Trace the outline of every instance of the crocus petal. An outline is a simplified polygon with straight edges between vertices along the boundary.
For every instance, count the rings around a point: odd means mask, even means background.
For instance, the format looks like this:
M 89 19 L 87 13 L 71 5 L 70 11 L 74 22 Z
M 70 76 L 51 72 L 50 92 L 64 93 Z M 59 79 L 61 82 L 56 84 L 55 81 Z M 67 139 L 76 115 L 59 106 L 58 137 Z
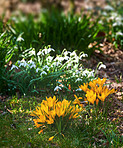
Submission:
M 49 142 L 50 141 L 55 137 L 53 136 L 49 138 Z

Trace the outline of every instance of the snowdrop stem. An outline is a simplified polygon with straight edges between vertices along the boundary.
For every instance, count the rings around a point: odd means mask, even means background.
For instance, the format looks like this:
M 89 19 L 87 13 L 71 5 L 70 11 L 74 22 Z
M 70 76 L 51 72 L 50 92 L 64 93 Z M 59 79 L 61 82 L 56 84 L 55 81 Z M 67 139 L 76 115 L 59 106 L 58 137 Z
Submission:
M 94 78 L 100 65 L 104 63 L 100 62 L 99 62 L 94 73 Z

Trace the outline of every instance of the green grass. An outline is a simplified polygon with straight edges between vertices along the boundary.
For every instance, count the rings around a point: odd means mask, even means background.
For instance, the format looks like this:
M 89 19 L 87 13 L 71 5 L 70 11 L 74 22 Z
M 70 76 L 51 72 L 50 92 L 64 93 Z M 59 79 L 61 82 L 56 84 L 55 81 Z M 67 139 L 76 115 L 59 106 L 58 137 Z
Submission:
M 99 40 L 96 36 L 100 28 L 97 23 L 98 22 L 94 22 L 90 21 L 91 17 L 89 17 L 86 15 L 83 16 L 79 15 L 75 15 L 71 13 L 66 16 L 62 13 L 57 10 L 52 10 L 51 12 L 45 11 L 40 14 L 40 17 L 38 17 L 37 21 L 34 21 L 34 17 L 31 15 L 29 15 L 25 17 L 16 18 L 12 21 L 11 25 L 15 32 L 15 36 L 17 37 L 21 33 L 23 33 L 22 37 L 25 41 L 21 43 L 22 45 L 23 50 L 32 47 L 36 48 L 37 52 L 41 48 L 47 45 L 52 45 L 52 48 L 56 49 L 56 54 L 58 53 L 59 54 L 65 48 L 72 51 L 74 50 L 78 50 L 79 52 L 83 51 L 89 55 L 90 57 L 96 48 L 95 47 L 91 48 L 88 48 L 89 44 Z
M 39 129 L 34 128 L 33 121 L 32 123 L 32 118 L 29 114 L 31 108 L 33 110 L 38 103 L 40 103 L 43 98 L 23 98 L 17 99 L 16 97 L 12 97 L 14 98 L 7 100 L 4 102 L 2 101 L 0 106 L 0 110 L 2 113 L 0 116 L 0 145 L 3 147 L 27 147 L 63 147 L 67 148 L 69 147 L 73 148 L 77 147 L 90 148 L 94 146 L 95 145 L 98 147 L 110 147 L 117 148 L 122 146 L 123 142 L 116 128 L 116 125 L 112 122 L 107 120 L 106 116 L 100 113 L 96 118 L 94 113 L 92 112 L 89 116 L 88 112 L 83 113 L 81 119 L 75 121 L 71 128 L 66 129 L 64 133 L 64 138 L 58 135 L 50 142 L 48 140 L 49 136 L 53 136 L 53 133 L 49 131 L 44 132 L 44 133 L 39 135 L 38 133 Z

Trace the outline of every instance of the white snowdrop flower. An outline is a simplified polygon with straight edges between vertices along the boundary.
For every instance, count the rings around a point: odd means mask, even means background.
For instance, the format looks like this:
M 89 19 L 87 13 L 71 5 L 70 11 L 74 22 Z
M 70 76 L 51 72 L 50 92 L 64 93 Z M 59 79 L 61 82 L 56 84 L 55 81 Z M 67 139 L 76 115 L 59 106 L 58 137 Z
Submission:
M 79 17 L 78 19 L 79 23 L 81 21 L 81 17 Z
M 23 58 L 20 62 L 26 62 Z
M 116 35 L 119 36 L 123 36 L 123 33 L 121 32 L 117 32 Z
M 18 49 L 18 47 L 16 46 L 14 46 L 14 49 Z
M 36 71 L 37 74 L 38 72 L 39 71 L 42 69 L 38 68 L 37 68 Z
M 78 78 L 77 78 L 75 82 L 82 81 L 82 79 Z
M 123 19 L 119 16 L 118 18 L 117 16 L 115 20 L 118 22 L 121 22 L 122 20 Z
M 62 54 L 64 54 L 64 56 L 66 56 L 70 53 L 72 53 L 70 51 L 66 51 Z
M 78 64 L 75 64 L 73 67 L 73 69 L 78 69 Z M 77 75 L 78 70 L 76 73 Z
M 56 51 L 52 48 L 47 48 L 49 49 L 43 49 L 42 52 L 44 52 L 46 54 L 50 53 L 52 51 Z
M 102 14 L 102 15 L 107 16 L 107 12 L 104 11 Z
M 46 65 L 42 68 L 44 69 L 48 69 L 50 68 Z
M 102 68 L 106 69 L 106 65 L 102 64 L 97 68 L 100 70 Z
M 89 38 L 93 35 L 89 34 L 88 37 Z
M 79 88 L 74 91 L 83 91 Z
M 12 17 L 12 20 L 15 21 L 18 19 L 16 17 Z
M 35 50 L 32 50 L 28 52 L 30 53 L 28 54 L 35 55 Z
M 79 62 L 79 58 L 78 55 L 75 59 L 74 61 L 73 59 L 73 62 L 78 63 Z
M 27 21 L 26 20 L 26 17 L 22 17 L 19 19 L 23 22 Z
M 114 22 L 112 26 L 114 26 L 112 27 L 119 26 L 123 25 L 121 22 L 116 22 L 115 23 Z
M 22 61 L 18 61 L 17 64 L 20 64 L 21 62 Z
M 37 54 L 38 56 L 43 55 L 45 54 L 41 51 L 40 50 Z
M 94 76 L 94 70 L 90 71 L 92 72 L 88 71 L 87 77 L 88 75 L 88 78 L 92 76 L 93 78 Z
M 56 66 L 56 62 L 53 62 L 52 65 L 49 66 L 53 67 Z
M 44 75 L 42 74 L 46 75 L 48 74 L 44 71 L 42 72 L 41 72 L 40 76 Z
M 27 66 L 31 67 L 29 68 L 36 68 L 35 62 L 31 60 L 30 60 L 27 62 L 31 64 Z
M 29 65 L 30 68 L 36 68 L 36 65 L 34 64 Z
M 119 16 L 118 15 L 118 13 L 114 12 L 112 12 L 111 15 L 115 17 Z
M 4 37 L 4 35 L 6 32 L 7 31 L 3 32 L 0 36 L 0 39 L 3 35 Z M 16 40 L 16 37 L 15 38 Z
M 117 26 L 117 22 L 116 22 L 112 24 L 113 27 Z
M 82 74 L 82 76 L 86 76 L 87 75 L 84 71 Z
M 53 60 L 56 61 L 62 62 L 64 59 L 65 58 L 61 57 L 58 56 Z
M 88 73 L 88 77 L 92 77 L 90 76 L 94 77 L 94 70 Z
M 15 65 L 12 65 L 11 70 L 16 68 L 17 69 L 19 68 Z
M 70 52 L 70 57 L 75 56 L 77 56 L 75 51 L 74 50 L 71 54 Z
M 81 60 L 83 57 L 88 57 L 88 55 L 83 53 L 80 57 Z
M 49 72 L 49 68 L 46 64 L 43 68 L 43 69 L 47 69 Z
M 113 12 L 112 11 L 111 16 L 109 19 L 113 20 L 117 18 L 118 17 L 118 13 Z
M 73 65 L 72 64 L 70 61 L 67 65 L 67 69 L 68 68 Z
M 109 5 L 108 5 L 103 8 L 106 10 L 114 11 L 114 8 Z
M 78 70 L 76 70 L 76 75 L 80 74 L 81 72 Z
M 65 59 L 63 57 L 59 57 L 58 60 L 60 62 L 61 62 Z
M 75 76 L 75 72 L 73 72 L 73 76 Z
M 20 35 L 17 39 L 18 42 L 24 41 L 24 40 Z
M 66 56 L 65 55 L 64 60 L 69 60 L 69 58 L 70 57 Z
M 86 76 L 89 75 L 89 71 L 87 69 L 83 71 L 82 76 Z
M 27 62 L 30 63 L 32 65 L 36 64 L 35 63 L 34 61 L 30 60 Z
M 58 66 L 63 65 L 59 62 L 54 63 L 57 64 L 54 66 Z
M 24 67 L 29 66 L 25 61 L 23 64 Z
M 114 20 L 115 18 L 116 17 L 112 16 L 108 18 L 106 19 L 108 20 Z
M 48 56 L 46 59 L 46 61 L 50 62 L 54 59 L 53 58 L 52 56 Z
M 88 55 L 86 54 L 84 54 L 84 57 L 88 57 Z
M 43 54 L 47 54 L 48 53 L 47 49 L 43 49 L 42 52 Z
M 64 51 L 63 55 L 64 53 L 64 56 L 66 56 L 68 55 L 68 51 Z
M 52 48 L 48 48 L 48 53 L 52 52 L 51 51 L 55 52 L 56 51 Z
M 83 71 L 83 68 L 81 67 L 78 69 L 81 71 Z
M 62 90 L 62 88 L 58 86 L 57 86 L 53 89 L 55 90 L 53 91 Z
M 21 62 L 19 65 L 19 67 L 23 66 L 24 67 L 29 66 L 26 62 L 25 60 L 25 62 Z
M 102 20 L 101 20 L 97 22 L 100 24 L 104 24 Z

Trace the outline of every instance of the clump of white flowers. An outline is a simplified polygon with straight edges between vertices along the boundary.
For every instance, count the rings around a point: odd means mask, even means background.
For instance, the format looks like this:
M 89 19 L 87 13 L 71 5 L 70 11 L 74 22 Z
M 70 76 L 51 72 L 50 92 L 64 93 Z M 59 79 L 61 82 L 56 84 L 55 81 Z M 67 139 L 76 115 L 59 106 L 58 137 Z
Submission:
M 30 60 L 26 60 L 29 58 L 24 58 L 20 61 L 16 61 L 18 62 L 14 65 L 13 64 L 11 70 L 18 69 L 23 69 L 27 70 L 30 75 L 32 74 L 36 77 L 42 79 L 45 77 L 47 77 L 50 75 L 54 76 L 54 73 L 61 72 L 60 75 L 61 76 L 66 76 L 66 79 L 71 79 L 76 83 L 82 82 L 84 77 L 85 78 L 94 77 L 94 72 L 93 70 L 85 69 L 80 63 L 81 59 L 88 56 L 85 54 L 83 52 L 78 55 L 77 55 L 76 51 L 71 52 L 64 49 L 62 53 L 58 55 L 54 56 L 51 55 L 51 52 L 55 52 L 55 50 L 49 47 L 47 48 L 38 50 L 40 51 L 36 53 L 34 49 L 33 50 L 28 52 L 28 56 L 30 57 Z M 63 89 L 61 87 L 57 86 L 57 82 L 54 89 L 54 91 Z M 57 79 L 56 82 L 58 81 Z M 27 56 L 27 53 L 26 54 Z M 59 77 L 58 78 L 59 80 Z
M 113 7 L 109 5 L 105 6 L 103 10 L 104 10 L 101 14 L 102 16 L 98 23 L 99 23 L 105 26 L 105 24 L 108 24 L 106 23 L 111 24 L 107 26 L 112 27 L 109 29 L 110 31 L 109 33 L 111 38 L 113 38 L 113 40 L 112 40 L 114 45 L 115 45 L 116 48 L 118 48 L 118 45 L 121 45 L 121 49 L 123 45 L 122 43 L 123 31 L 122 27 L 123 29 L 123 17 L 121 12 L 116 9 L 117 5 L 119 10 L 123 8 L 118 6 L 122 5 L 121 4 L 120 2 L 116 2 L 115 7 L 114 5 L 114 9 Z

